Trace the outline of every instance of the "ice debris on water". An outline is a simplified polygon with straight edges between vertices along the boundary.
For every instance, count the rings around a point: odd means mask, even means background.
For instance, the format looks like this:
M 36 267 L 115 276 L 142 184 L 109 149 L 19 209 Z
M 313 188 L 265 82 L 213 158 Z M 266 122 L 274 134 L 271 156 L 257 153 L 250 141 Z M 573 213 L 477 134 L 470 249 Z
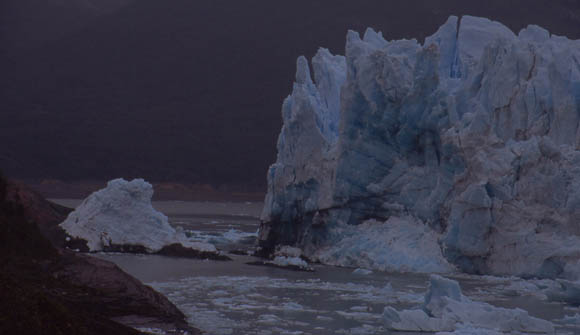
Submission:
M 274 258 L 272 263 L 278 266 L 285 267 L 297 267 L 304 270 L 313 270 L 306 261 L 301 258 L 302 252 L 299 248 L 288 246 L 279 246 L 274 254 Z
M 257 236 L 257 232 L 251 233 L 246 232 L 232 228 L 222 233 L 219 233 L 203 231 L 193 230 L 185 230 L 185 234 L 187 235 L 189 240 L 208 243 L 215 245 L 230 245 L 235 243 L 248 244 L 254 244 Z
M 577 313 L 571 316 L 569 315 L 564 316 L 562 319 L 555 320 L 555 322 L 561 324 L 569 326 L 575 326 L 580 328 L 580 314 Z
M 302 268 L 308 268 L 308 264 L 303 260 L 298 257 L 274 256 L 276 257 L 273 259 L 273 263 L 279 266 L 281 266 L 285 267 L 290 265 L 295 266 Z
M 278 156 L 268 172 L 268 187 L 259 239 L 262 247 L 271 250 L 278 244 L 297 245 L 310 258 L 319 252 L 319 261 L 348 266 L 424 272 L 452 270 L 439 256 L 465 272 L 530 277 L 580 279 L 580 234 L 577 226 L 580 210 L 580 41 L 553 35 L 541 27 L 530 25 L 516 34 L 498 22 L 466 15 L 460 18 L 452 16 L 422 44 L 415 40 L 385 40 L 381 34 L 369 29 L 362 36 L 350 30 L 346 38 L 346 56 L 333 55 L 326 49 L 320 49 L 311 61 L 313 77 L 307 59 L 300 56 L 292 92 L 282 105 L 283 126 L 277 142 Z M 369 218 L 382 223 L 392 217 L 413 217 L 435 243 L 435 249 L 420 257 L 407 257 L 399 263 L 385 257 L 378 245 L 381 235 L 387 241 L 393 230 L 374 229 L 375 236 L 363 237 L 369 228 L 363 222 Z M 412 255 L 414 242 L 431 241 L 424 237 L 410 239 L 407 248 Z M 400 251 L 406 245 L 398 244 L 395 249 Z
M 165 246 L 176 244 L 203 252 L 217 253 L 216 247 L 209 243 L 190 241 L 182 229 L 175 229 L 170 225 L 166 216 L 152 207 L 151 201 L 153 194 L 153 186 L 142 179 L 136 179 L 129 181 L 122 179 L 116 179 L 108 182 L 106 188 L 93 193 L 82 202 L 60 225 L 70 236 L 86 240 L 89 251 L 98 251 L 107 250 L 115 246 L 141 246 L 149 252 L 157 252 Z
M 389 306 L 385 307 L 383 314 L 385 325 L 388 329 L 398 331 L 437 332 L 454 332 L 451 334 L 484 334 L 497 332 L 502 333 L 516 332 L 531 333 L 554 334 L 554 327 L 551 322 L 530 316 L 526 311 L 519 309 L 509 309 L 496 307 L 486 303 L 474 301 L 464 296 L 457 281 L 445 278 L 438 275 L 431 275 L 430 284 L 423 303 L 419 308 L 399 311 Z M 477 332 L 468 332 L 471 330 L 477 330 Z
M 555 285 L 552 285 L 543 290 L 549 300 L 552 301 L 564 302 L 571 305 L 580 306 L 580 282 L 578 281 L 574 282 L 566 280 L 556 280 Z
M 357 268 L 351 273 L 355 275 L 360 275 L 364 276 L 372 274 L 373 272 L 374 271 L 362 268 Z

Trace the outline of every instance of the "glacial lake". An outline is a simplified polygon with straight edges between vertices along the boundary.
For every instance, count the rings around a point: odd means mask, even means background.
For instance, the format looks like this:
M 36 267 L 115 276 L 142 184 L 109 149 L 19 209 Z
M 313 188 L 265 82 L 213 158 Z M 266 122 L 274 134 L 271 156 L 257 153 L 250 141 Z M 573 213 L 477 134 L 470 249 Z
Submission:
M 390 332 L 383 328 L 382 313 L 385 306 L 403 309 L 414 308 L 422 303 L 428 284 L 429 275 L 374 272 L 365 275 L 353 273 L 353 269 L 313 264 L 314 272 L 299 272 L 283 269 L 245 264 L 259 259 L 249 256 L 228 254 L 234 261 L 217 261 L 182 259 L 151 255 L 100 253 L 95 256 L 114 262 L 124 270 L 165 295 L 183 311 L 191 325 L 212 334 L 256 335 L 285 334 L 300 335 L 353 334 L 426 334 Z M 262 204 L 258 202 L 204 202 L 158 201 L 153 203 L 154 207 L 168 216 L 172 225 L 183 228 L 192 239 L 213 243 L 221 250 L 251 250 L 255 243 Z M 573 317 L 580 312 L 580 308 L 565 304 L 547 301 L 540 291 L 538 281 L 485 276 L 453 275 L 447 277 L 458 280 L 465 295 L 476 301 L 484 301 L 500 307 L 525 309 L 533 316 L 551 321 L 555 324 L 558 334 L 580 334 L 580 323 L 562 321 L 566 316 Z M 71 207 L 78 205 L 80 200 L 52 199 L 57 203 Z

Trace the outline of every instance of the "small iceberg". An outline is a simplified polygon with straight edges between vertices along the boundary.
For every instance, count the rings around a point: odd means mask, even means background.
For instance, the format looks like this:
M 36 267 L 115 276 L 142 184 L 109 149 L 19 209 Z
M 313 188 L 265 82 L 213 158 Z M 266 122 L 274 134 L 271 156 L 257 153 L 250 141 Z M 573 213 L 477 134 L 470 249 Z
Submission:
M 474 301 L 464 296 L 457 281 L 444 278 L 438 275 L 431 275 L 429 288 L 425 296 L 423 305 L 419 308 L 399 311 L 389 306 L 385 307 L 383 314 L 383 318 L 387 329 L 395 331 L 436 332 L 452 332 L 449 334 L 488 334 L 518 332 L 523 333 L 546 334 L 554 334 L 554 327 L 551 322 L 530 316 L 526 311 L 519 309 L 509 309 L 496 307 L 486 303 Z
M 373 273 L 373 271 L 367 269 L 361 268 L 356 268 L 352 273 L 353 275 L 357 275 L 364 276 L 369 275 Z
M 106 188 L 93 193 L 82 202 L 60 225 L 70 237 L 85 240 L 90 252 L 107 251 L 142 253 L 157 253 L 172 256 L 219 259 L 224 258 L 212 244 L 189 240 L 181 229 L 176 230 L 169 224 L 167 216 L 153 208 L 151 201 L 154 192 L 151 184 L 141 179 L 136 179 L 129 181 L 122 179 L 116 179 L 108 182 Z
M 276 248 L 273 260 L 269 261 L 262 261 L 246 263 L 249 265 L 260 265 L 274 267 L 283 268 L 296 271 L 302 271 L 313 272 L 314 270 L 306 261 L 302 256 L 302 250 L 298 248 L 289 246 L 280 246 Z

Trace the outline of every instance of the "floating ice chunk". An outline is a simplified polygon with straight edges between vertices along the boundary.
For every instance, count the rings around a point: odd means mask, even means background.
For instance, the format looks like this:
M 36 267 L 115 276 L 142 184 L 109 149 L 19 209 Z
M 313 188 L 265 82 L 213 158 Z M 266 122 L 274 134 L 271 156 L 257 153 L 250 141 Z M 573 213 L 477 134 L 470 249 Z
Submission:
M 151 199 L 153 195 L 153 186 L 142 179 L 127 181 L 123 179 L 116 179 L 108 182 L 107 187 L 92 194 L 81 203 L 60 225 L 69 235 L 86 240 L 90 251 L 99 251 L 114 245 L 139 245 L 144 247 L 149 251 L 154 252 L 160 250 L 163 246 L 175 243 L 177 239 L 176 230 L 169 225 L 167 217 L 153 208 L 151 204 Z
M 234 242 L 238 241 L 252 237 L 257 237 L 257 232 L 253 233 L 247 233 L 239 230 L 233 229 L 231 229 L 226 232 L 223 235 L 224 238 L 232 242 Z
M 468 334 L 467 329 L 471 328 L 493 332 L 525 332 L 554 334 L 554 326 L 548 321 L 529 316 L 526 311 L 519 309 L 510 309 L 495 307 L 486 303 L 473 301 L 462 295 L 461 291 L 457 282 L 434 274 L 430 278 L 430 285 L 423 304 L 420 309 L 398 311 L 389 306 L 384 309 L 383 318 L 388 329 L 400 331 L 451 332 L 458 331 L 458 334 Z
M 297 258 L 301 256 L 303 251 L 299 248 L 288 246 L 278 246 L 274 254 L 276 256 L 281 256 Z
M 436 275 L 432 275 L 430 278 L 430 285 L 428 290 L 425 296 L 425 305 L 434 304 L 440 304 L 443 298 L 447 298 L 452 299 L 456 301 L 461 301 L 462 295 L 460 287 L 457 281 L 449 279 Z
M 284 310 L 295 311 L 301 311 L 305 310 L 304 306 L 294 302 L 283 303 L 282 307 Z
M 555 285 L 544 290 L 544 292 L 550 301 L 558 301 L 563 302 L 577 306 L 580 305 L 580 282 L 575 282 L 564 280 L 557 280 Z
M 301 249 L 289 246 L 278 246 L 274 254 L 274 258 L 271 263 L 278 266 L 285 267 L 297 267 L 301 269 L 309 271 L 313 269 L 309 267 L 308 263 L 301 258 L 302 253 Z
M 297 257 L 276 256 L 273 261 L 273 264 L 284 267 L 290 266 L 290 265 L 299 267 L 304 269 L 308 268 L 308 265 L 305 261 L 298 257 Z
M 385 324 L 388 329 L 399 331 L 414 331 L 425 332 L 446 331 L 450 331 L 454 329 L 454 323 L 451 319 L 434 318 L 427 315 L 424 311 L 419 309 L 415 310 L 404 310 L 400 312 L 389 306 L 384 308 L 383 316 Z
M 356 268 L 352 273 L 352 274 L 357 275 L 368 275 L 373 273 L 373 271 L 371 270 L 360 268 Z
M 571 326 L 580 326 L 580 314 L 576 313 L 575 315 L 571 316 L 568 315 L 564 316 L 564 318 L 557 320 L 555 320 L 556 323 Z
M 379 314 L 364 312 L 355 311 L 353 312 L 337 311 L 336 313 L 341 316 L 347 319 L 357 320 L 358 321 L 362 322 L 366 321 L 379 320 L 381 319 L 381 315 Z
M 370 311 L 370 310 L 369 306 L 353 306 L 349 309 L 356 312 L 366 312 Z
M 281 321 L 280 318 L 275 315 L 271 314 L 262 314 L 264 315 L 260 315 L 259 320 L 258 318 L 257 323 L 262 324 L 271 325 L 275 325 L 280 324 Z
M 118 246 L 122 249 L 126 246 L 143 248 L 148 252 L 156 252 L 166 246 L 177 244 L 201 252 L 217 253 L 215 246 L 208 243 L 193 241 L 188 239 L 182 229 L 175 229 L 170 225 L 166 216 L 152 207 L 151 200 L 153 193 L 153 186 L 142 179 L 127 181 L 123 179 L 115 179 L 107 183 L 107 187 L 92 194 L 83 201 L 60 225 L 70 236 L 86 240 L 89 251 L 115 250 Z

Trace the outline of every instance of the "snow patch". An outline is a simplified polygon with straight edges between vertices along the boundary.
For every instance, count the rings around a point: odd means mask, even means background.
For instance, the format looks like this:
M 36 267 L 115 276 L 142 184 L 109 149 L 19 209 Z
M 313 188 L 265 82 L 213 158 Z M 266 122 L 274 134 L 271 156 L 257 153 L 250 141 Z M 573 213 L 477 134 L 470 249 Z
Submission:
M 309 268 L 308 264 L 305 261 L 298 257 L 297 257 L 276 256 L 272 262 L 272 263 L 276 265 L 285 267 L 290 265 L 299 267 L 305 269 Z

